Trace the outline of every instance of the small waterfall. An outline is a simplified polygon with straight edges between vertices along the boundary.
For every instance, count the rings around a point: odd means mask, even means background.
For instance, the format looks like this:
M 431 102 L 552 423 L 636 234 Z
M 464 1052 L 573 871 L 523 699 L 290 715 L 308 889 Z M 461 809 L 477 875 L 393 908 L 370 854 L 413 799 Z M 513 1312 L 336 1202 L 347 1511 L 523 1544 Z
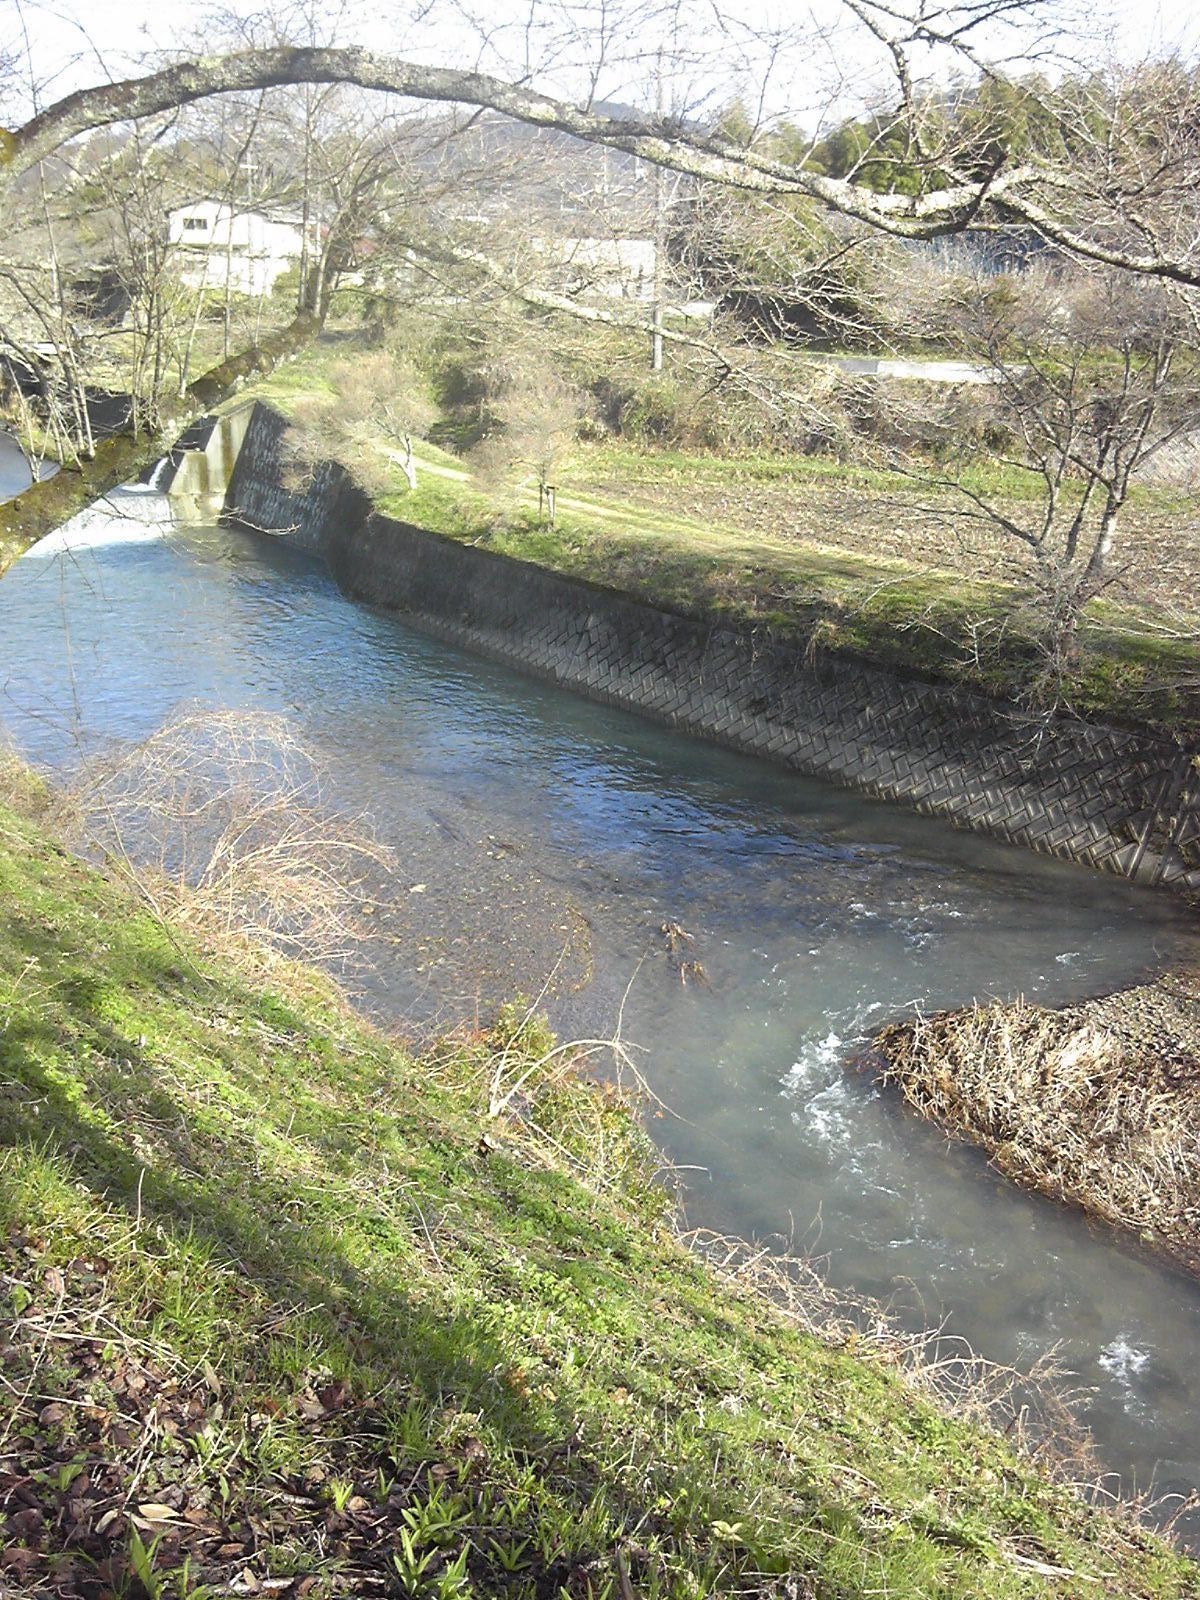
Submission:
M 171 465 L 171 456 L 168 454 L 160 459 L 155 465 L 148 481 L 147 488 L 152 491 L 160 492 L 162 488 L 162 479 Z
M 143 484 L 130 484 L 117 488 L 75 516 L 24 552 L 21 560 L 115 544 L 152 542 L 163 538 L 174 525 L 171 503 L 165 494 L 156 488 L 153 481 Z

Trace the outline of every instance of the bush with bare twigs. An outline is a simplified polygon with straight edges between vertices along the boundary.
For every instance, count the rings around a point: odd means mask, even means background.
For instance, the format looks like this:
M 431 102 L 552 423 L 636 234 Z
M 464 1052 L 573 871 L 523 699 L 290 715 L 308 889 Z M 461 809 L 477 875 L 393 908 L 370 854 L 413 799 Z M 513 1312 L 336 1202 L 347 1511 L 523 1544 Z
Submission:
M 325 801 L 321 764 L 286 717 L 264 713 L 191 711 L 176 717 L 144 741 L 93 762 L 83 770 L 67 805 L 71 843 L 103 853 L 122 867 L 154 909 L 179 924 L 239 946 L 262 943 L 291 957 L 328 963 L 345 959 L 373 930 L 362 915 L 367 875 L 389 873 L 393 858 L 360 821 L 339 815 Z
M 489 411 L 493 425 L 473 451 L 473 463 L 483 483 L 500 484 L 514 471 L 537 482 L 539 519 L 554 529 L 559 474 L 577 439 L 580 427 L 591 406 L 586 395 L 560 375 L 549 362 L 522 350 L 500 361 L 491 376 Z
M 287 439 L 289 487 L 301 491 L 307 487 L 317 466 L 328 458 L 342 462 L 373 494 L 396 490 L 398 473 L 411 491 L 417 487 L 416 442 L 426 433 L 436 416 L 425 379 L 404 349 L 389 346 L 357 354 L 353 360 L 339 362 L 330 370 L 330 391 L 309 395 L 296 402 Z
M 1033 1189 L 1071 1203 L 1155 1246 L 1192 1271 L 1200 1272 L 1200 1061 L 1186 1043 L 1161 1036 L 1152 1044 L 1128 1038 L 1086 1007 L 1060 1012 L 1018 1003 L 986 1005 L 917 1019 L 885 1029 L 877 1041 L 885 1055 L 884 1080 L 899 1086 L 907 1102 L 946 1128 L 984 1147 L 1000 1170 Z

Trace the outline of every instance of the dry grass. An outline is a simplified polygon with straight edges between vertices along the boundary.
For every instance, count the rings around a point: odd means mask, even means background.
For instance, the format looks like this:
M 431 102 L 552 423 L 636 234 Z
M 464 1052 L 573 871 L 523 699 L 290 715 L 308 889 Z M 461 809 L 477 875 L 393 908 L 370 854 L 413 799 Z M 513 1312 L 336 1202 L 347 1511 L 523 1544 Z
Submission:
M 1200 1273 L 1200 1059 L 1187 1041 L 1163 1033 L 1153 1040 L 1110 1021 L 1102 1003 L 1057 1013 L 1021 1002 L 1010 1005 L 995 1004 L 925 1017 L 887 1028 L 877 1041 L 885 1056 L 884 1080 L 898 1086 L 909 1103 L 947 1129 L 982 1146 L 1004 1174 L 1135 1235 L 1193 1272 Z
M 5 734 L 0 731 L 0 805 L 34 820 L 44 814 L 49 804 L 49 790 L 43 779 L 31 769 L 19 755 Z
M 191 711 L 174 718 L 142 742 L 110 754 L 86 767 L 60 808 L 59 827 L 73 847 L 104 856 L 122 870 L 157 914 L 232 949 L 260 950 L 264 946 L 298 960 L 337 964 L 373 935 L 370 882 L 391 874 L 393 857 L 360 820 L 339 815 L 325 800 L 322 766 L 286 717 L 265 713 Z

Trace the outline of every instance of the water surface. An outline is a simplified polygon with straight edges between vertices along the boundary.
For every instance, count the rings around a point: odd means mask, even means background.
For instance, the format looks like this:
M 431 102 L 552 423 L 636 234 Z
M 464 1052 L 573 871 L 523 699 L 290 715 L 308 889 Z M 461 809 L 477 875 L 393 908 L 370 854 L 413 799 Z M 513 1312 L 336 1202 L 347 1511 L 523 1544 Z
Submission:
M 12 434 L 0 428 L 0 502 L 13 498 L 30 486 L 33 478 L 25 456 Z M 55 463 L 41 462 L 38 468 L 39 479 L 44 479 L 53 475 L 59 469 Z
M 371 1004 L 416 1026 L 483 1015 L 512 992 L 538 993 L 563 1033 L 610 1032 L 623 1005 L 623 1031 L 671 1114 L 653 1122 L 656 1137 L 685 1171 L 690 1220 L 742 1235 L 783 1235 L 826 1259 L 832 1281 L 892 1301 L 904 1316 L 946 1322 L 992 1359 L 1027 1364 L 1055 1345 L 1092 1394 L 1084 1409 L 1106 1462 L 1132 1485 L 1184 1492 L 1200 1485 L 1200 1291 L 1072 1214 L 1020 1193 L 843 1065 L 854 1044 L 890 1015 L 998 994 L 1062 1001 L 1122 983 L 1197 948 L 1183 911 L 1166 897 L 968 835 L 581 700 L 435 642 L 394 619 L 347 603 L 319 564 L 258 536 L 214 528 L 162 531 L 163 501 L 142 489 L 121 497 L 124 517 L 95 511 L 24 558 L 0 585 L 0 719 L 31 758 L 61 770 L 114 739 L 145 736 L 182 704 L 285 711 L 330 760 L 335 801 L 367 812 L 399 857 L 397 876 L 379 889 L 381 936 L 366 983 Z M 698 961 L 703 973 L 681 982 L 679 960 Z M 672 956 L 664 924 L 684 930 Z

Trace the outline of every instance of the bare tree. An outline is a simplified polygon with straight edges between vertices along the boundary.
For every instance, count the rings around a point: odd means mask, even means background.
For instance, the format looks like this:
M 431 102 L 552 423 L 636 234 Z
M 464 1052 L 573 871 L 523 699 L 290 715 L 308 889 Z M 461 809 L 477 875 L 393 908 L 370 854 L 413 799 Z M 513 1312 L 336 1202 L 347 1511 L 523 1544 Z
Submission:
M 1080 666 L 1080 624 L 1089 605 L 1104 593 L 1120 593 L 1125 572 L 1120 533 L 1131 495 L 1151 464 L 1176 441 L 1200 429 L 1200 373 L 1194 352 L 1196 304 L 1186 291 L 1095 266 L 1086 271 L 1060 261 L 1016 278 L 979 278 L 944 292 L 932 323 L 988 382 L 972 391 L 976 438 L 986 438 L 988 462 L 1018 474 L 1020 494 L 973 471 L 973 449 L 964 441 L 962 404 L 909 389 L 908 410 L 921 406 L 931 441 L 941 432 L 946 464 L 936 471 L 907 467 L 958 496 L 958 507 L 930 506 L 930 514 L 1000 537 L 1009 554 L 1008 566 L 1033 602 L 1044 659 L 1042 688 L 1053 701 Z
M 530 79 L 557 66 L 550 45 L 565 36 L 558 6 L 535 6 L 529 16 L 548 25 L 525 70 L 510 77 L 439 67 L 354 48 L 280 45 L 178 63 L 142 78 L 81 91 L 52 105 L 13 131 L 6 142 L 5 176 L 20 173 L 81 132 L 166 111 L 211 95 L 301 83 L 348 83 L 418 99 L 478 107 L 618 150 L 652 164 L 753 192 L 802 196 L 829 210 L 895 236 L 923 238 L 973 225 L 1027 225 L 1065 249 L 1128 270 L 1191 284 L 1200 283 L 1200 243 L 1192 227 L 1200 153 L 1194 74 L 1180 71 L 1168 96 L 1148 72 L 1090 86 L 1087 96 L 1044 90 L 1050 117 L 1079 131 L 1067 142 L 1071 168 L 1088 167 L 1082 183 L 1041 150 L 1017 160 L 1003 149 L 980 171 L 978 130 L 945 113 L 945 97 L 929 93 L 929 61 L 955 60 L 974 79 L 1001 80 L 1004 72 L 984 53 L 988 31 L 1023 20 L 1036 29 L 1053 15 L 1044 0 L 997 0 L 929 6 L 878 0 L 842 0 L 844 23 L 858 29 L 854 52 L 870 44 L 890 74 L 895 108 L 889 126 L 904 133 L 907 162 L 920 176 L 902 190 L 882 190 L 859 175 L 834 176 L 760 132 L 752 120 L 749 139 L 737 140 L 693 95 L 680 97 L 681 111 L 611 114 L 598 109 L 594 96 L 579 104 L 529 87 Z M 821 40 L 797 27 L 776 39 L 760 28 L 754 35 L 758 98 L 765 105 L 762 74 L 810 68 Z M 733 40 L 738 24 L 734 14 L 684 4 L 671 5 L 667 34 L 647 8 L 640 13 L 651 48 L 666 38 L 712 37 L 714 15 L 723 24 L 722 43 Z M 1023 61 L 1045 48 L 1046 36 L 1025 31 L 1019 47 Z M 597 33 L 579 46 L 594 67 L 604 44 Z M 527 27 L 526 43 L 542 36 Z
M 493 371 L 488 407 L 491 425 L 474 452 L 474 460 L 483 478 L 501 479 L 513 470 L 536 479 L 539 517 L 551 530 L 556 526 L 559 473 L 577 439 L 580 424 L 588 409 L 586 397 L 532 351 L 527 350 L 507 355 Z
M 330 458 L 341 461 L 369 483 L 384 490 L 393 486 L 386 468 L 380 477 L 378 456 L 400 468 L 410 491 L 418 487 L 415 445 L 437 416 L 426 378 L 404 350 L 393 345 L 335 365 L 331 371 L 332 394 L 309 397 L 299 404 L 288 438 L 292 463 L 300 468 L 298 482 L 306 479 L 320 462 Z
M 641 327 L 657 349 L 676 348 L 712 364 L 713 382 L 799 412 L 812 388 L 789 374 L 768 340 L 786 330 L 786 305 L 819 299 L 837 311 L 841 282 L 828 268 L 853 265 L 872 237 L 922 241 L 966 229 L 994 235 L 1021 229 L 1069 254 L 1159 282 L 1200 285 L 1200 231 L 1195 224 L 1200 161 L 1200 90 L 1194 73 L 1178 68 L 1031 80 L 1020 88 L 1022 114 L 1036 106 L 1036 135 L 1016 140 L 967 111 L 987 95 L 999 105 L 1013 83 L 1003 53 L 1026 64 L 1054 45 L 1053 9 L 1043 0 L 839 0 L 839 30 L 747 20 L 739 9 L 695 0 L 617 0 L 599 7 L 534 0 L 519 25 L 487 18 L 476 61 L 452 68 L 336 45 L 329 30 L 281 23 L 243 32 L 246 48 L 180 61 L 142 77 L 81 91 L 39 111 L 7 137 L 0 152 L 0 194 L 84 131 L 142 122 L 229 93 L 285 106 L 277 91 L 302 96 L 305 136 L 284 179 L 323 232 L 301 275 L 302 303 L 321 319 L 336 287 L 362 270 L 360 246 L 396 245 L 442 275 L 447 299 L 496 288 L 599 326 Z M 734 288 L 770 314 L 696 330 L 667 317 L 659 248 L 652 309 L 590 300 L 532 270 L 534 225 L 526 225 L 523 251 L 511 198 L 500 228 L 494 211 L 475 219 L 486 247 L 468 225 L 472 202 L 454 194 L 430 155 L 500 126 L 502 120 L 599 148 L 612 162 L 681 176 L 670 205 L 649 204 L 660 247 L 686 203 L 710 222 L 722 210 L 720 249 L 752 218 L 756 237 L 736 254 Z M 863 99 L 865 83 L 847 80 L 842 64 L 869 55 L 874 126 L 850 164 L 838 169 L 821 137 Z M 340 118 L 367 92 L 450 108 L 344 126 L 333 140 L 319 138 L 314 97 L 327 93 Z M 699 282 L 713 266 L 671 246 L 679 273 Z M 806 108 L 785 107 L 777 84 L 812 82 Z M 790 244 L 807 231 L 811 255 L 797 271 Z M 771 234 L 785 221 L 789 248 L 771 253 Z M 742 94 L 735 114 L 728 101 L 731 84 Z

